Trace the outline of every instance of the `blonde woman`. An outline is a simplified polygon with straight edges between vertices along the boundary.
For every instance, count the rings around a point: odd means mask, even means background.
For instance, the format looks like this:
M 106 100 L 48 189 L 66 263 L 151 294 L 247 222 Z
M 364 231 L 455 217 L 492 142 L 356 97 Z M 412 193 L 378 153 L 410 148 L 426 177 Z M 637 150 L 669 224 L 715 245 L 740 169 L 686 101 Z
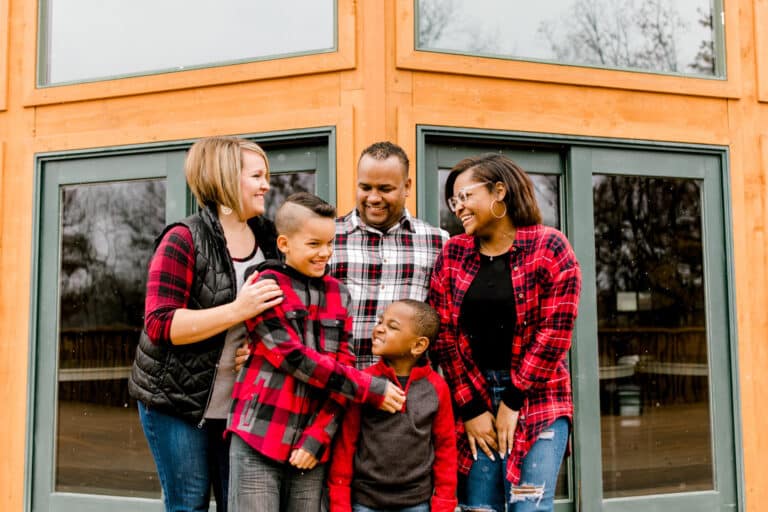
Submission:
M 140 419 L 157 467 L 166 511 L 207 511 L 210 500 L 210 488 L 214 489 L 217 511 L 226 511 L 228 480 L 228 440 L 223 437 L 234 379 L 234 351 L 245 336 L 244 321 L 282 302 L 282 292 L 272 280 L 257 281 L 255 275 L 243 283 L 243 274 L 246 268 L 266 259 L 278 258 L 274 225 L 261 217 L 265 211 L 265 195 L 269 188 L 269 166 L 265 152 L 255 143 L 232 137 L 211 137 L 197 141 L 190 149 L 185 164 L 186 179 L 199 204 L 198 213 L 166 227 L 158 239 L 149 269 L 145 308 L 145 323 L 129 382 L 130 394 L 138 400 Z

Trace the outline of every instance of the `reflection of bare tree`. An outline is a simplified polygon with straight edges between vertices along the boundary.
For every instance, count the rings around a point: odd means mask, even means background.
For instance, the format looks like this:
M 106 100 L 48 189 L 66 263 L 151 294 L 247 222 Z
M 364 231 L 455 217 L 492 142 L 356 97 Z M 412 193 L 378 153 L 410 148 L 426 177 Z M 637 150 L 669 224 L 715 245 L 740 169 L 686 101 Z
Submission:
M 604 297 L 603 305 L 613 304 L 614 293 L 622 291 L 651 293 L 653 305 L 653 325 L 686 325 L 687 315 L 694 313 L 703 305 L 703 265 L 701 221 L 701 193 L 699 183 L 693 180 L 652 178 L 628 176 L 595 176 L 593 183 L 595 226 L 595 251 L 598 294 Z M 601 311 L 599 318 L 610 321 L 613 311 Z
M 271 174 L 270 178 L 270 190 L 266 198 L 266 207 L 265 218 L 273 219 L 278 207 L 282 204 L 289 195 L 298 192 L 306 192 L 315 193 L 315 175 L 311 172 L 294 172 L 288 173 Z
M 715 67 L 714 41 L 713 39 L 701 41 L 698 52 L 693 63 L 688 66 L 693 71 L 709 75 L 714 75 L 716 70 Z M 713 29 L 713 17 L 711 12 L 706 12 L 700 8 L 696 8 L 699 16 L 698 23 L 703 27 L 711 32 Z
M 67 186 L 62 192 L 60 301 L 61 315 L 61 327 L 130 326 L 141 325 L 147 266 L 153 247 L 154 239 L 162 230 L 165 218 L 165 182 L 158 180 Z
M 700 51 L 692 63 L 681 62 L 678 37 L 688 30 L 689 25 L 680 15 L 675 3 L 668 0 L 575 0 L 569 9 L 557 20 L 543 21 L 539 27 L 539 32 L 548 41 L 557 60 L 579 64 L 646 69 L 656 71 L 673 72 L 692 71 L 705 74 L 714 74 L 714 59 L 711 17 L 699 7 L 700 25 L 709 29 L 710 36 L 701 42 Z
M 553 20 L 542 22 L 539 31 L 548 40 L 557 59 L 561 61 L 606 66 L 625 67 L 674 72 L 679 70 L 677 40 L 677 31 L 686 27 L 675 6 L 665 0 L 643 0 L 638 7 L 635 0 L 576 0 L 564 16 L 558 21 Z
M 456 0 L 445 0 L 441 1 L 431 0 L 422 0 L 419 2 L 418 17 L 419 41 L 421 45 L 427 46 L 431 46 L 441 39 L 443 33 L 448 25 L 456 10 Z
M 418 0 L 418 47 L 439 50 L 452 50 L 472 53 L 487 54 L 500 53 L 499 42 L 503 38 L 499 37 L 500 26 L 486 23 L 481 17 L 467 16 L 474 13 L 471 8 L 466 13 L 460 8 L 467 3 L 461 4 L 456 0 Z

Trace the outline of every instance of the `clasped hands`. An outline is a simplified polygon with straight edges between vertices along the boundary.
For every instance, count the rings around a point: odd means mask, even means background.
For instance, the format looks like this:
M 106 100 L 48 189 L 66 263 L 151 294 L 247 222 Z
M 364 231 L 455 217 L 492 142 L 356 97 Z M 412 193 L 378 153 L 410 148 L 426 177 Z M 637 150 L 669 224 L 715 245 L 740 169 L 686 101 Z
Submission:
M 503 458 L 511 452 L 514 439 L 514 433 L 518 422 L 519 412 L 511 409 L 501 401 L 496 416 L 487 411 L 478 416 L 464 422 L 465 428 L 473 458 L 476 461 L 478 446 L 491 460 L 495 460 L 494 451 Z

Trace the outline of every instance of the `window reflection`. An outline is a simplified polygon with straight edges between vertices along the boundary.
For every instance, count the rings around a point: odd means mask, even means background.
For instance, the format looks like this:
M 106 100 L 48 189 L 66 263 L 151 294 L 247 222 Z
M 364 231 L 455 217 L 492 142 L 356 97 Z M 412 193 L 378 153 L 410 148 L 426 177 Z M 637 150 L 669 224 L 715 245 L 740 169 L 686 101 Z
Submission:
M 701 195 L 701 181 L 687 179 L 595 175 L 593 179 L 596 271 L 604 497 L 613 497 L 713 489 L 712 445 L 709 400 L 709 373 L 704 295 Z
M 331 0 L 283 0 L 279 2 L 255 2 L 244 0 L 220 0 L 213 2 L 198 0 L 134 0 L 130 2 L 107 2 L 100 0 L 47 0 L 41 3 L 42 18 L 48 22 L 40 26 L 46 46 L 41 45 L 41 61 L 46 65 L 40 81 L 46 84 L 104 79 L 110 77 L 185 70 L 191 68 L 285 56 L 300 53 L 333 51 L 336 45 L 335 1 Z
M 287 197 L 294 193 L 303 192 L 315 193 L 315 172 L 286 172 L 284 173 L 275 173 L 270 175 L 270 189 L 266 197 L 266 208 L 265 217 L 273 220 L 277 210 L 283 203 Z
M 559 62 L 568 64 L 635 69 L 656 72 L 711 76 L 716 74 L 715 37 L 713 29 L 713 10 L 711 0 L 562 0 L 524 4 L 502 0 L 417 0 L 418 49 Z
M 154 239 L 162 231 L 165 221 L 165 181 L 160 179 L 67 186 L 61 188 L 61 241 L 57 451 L 56 464 L 56 491 L 129 496 L 160 497 L 154 464 L 141 429 L 135 402 L 128 397 L 127 380 L 143 320 L 143 307 L 148 262 L 153 250 Z

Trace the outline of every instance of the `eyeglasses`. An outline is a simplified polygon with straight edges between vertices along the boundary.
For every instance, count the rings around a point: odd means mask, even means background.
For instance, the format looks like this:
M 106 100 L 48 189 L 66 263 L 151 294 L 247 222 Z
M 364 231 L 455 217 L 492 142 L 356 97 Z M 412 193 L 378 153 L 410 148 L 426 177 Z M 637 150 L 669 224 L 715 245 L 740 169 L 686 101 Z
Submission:
M 448 199 L 448 205 L 451 211 L 455 213 L 458 208 L 460 203 L 463 204 L 467 201 L 471 194 L 468 194 L 467 192 L 477 187 L 490 184 L 490 182 L 484 181 L 462 188 L 456 194 Z

